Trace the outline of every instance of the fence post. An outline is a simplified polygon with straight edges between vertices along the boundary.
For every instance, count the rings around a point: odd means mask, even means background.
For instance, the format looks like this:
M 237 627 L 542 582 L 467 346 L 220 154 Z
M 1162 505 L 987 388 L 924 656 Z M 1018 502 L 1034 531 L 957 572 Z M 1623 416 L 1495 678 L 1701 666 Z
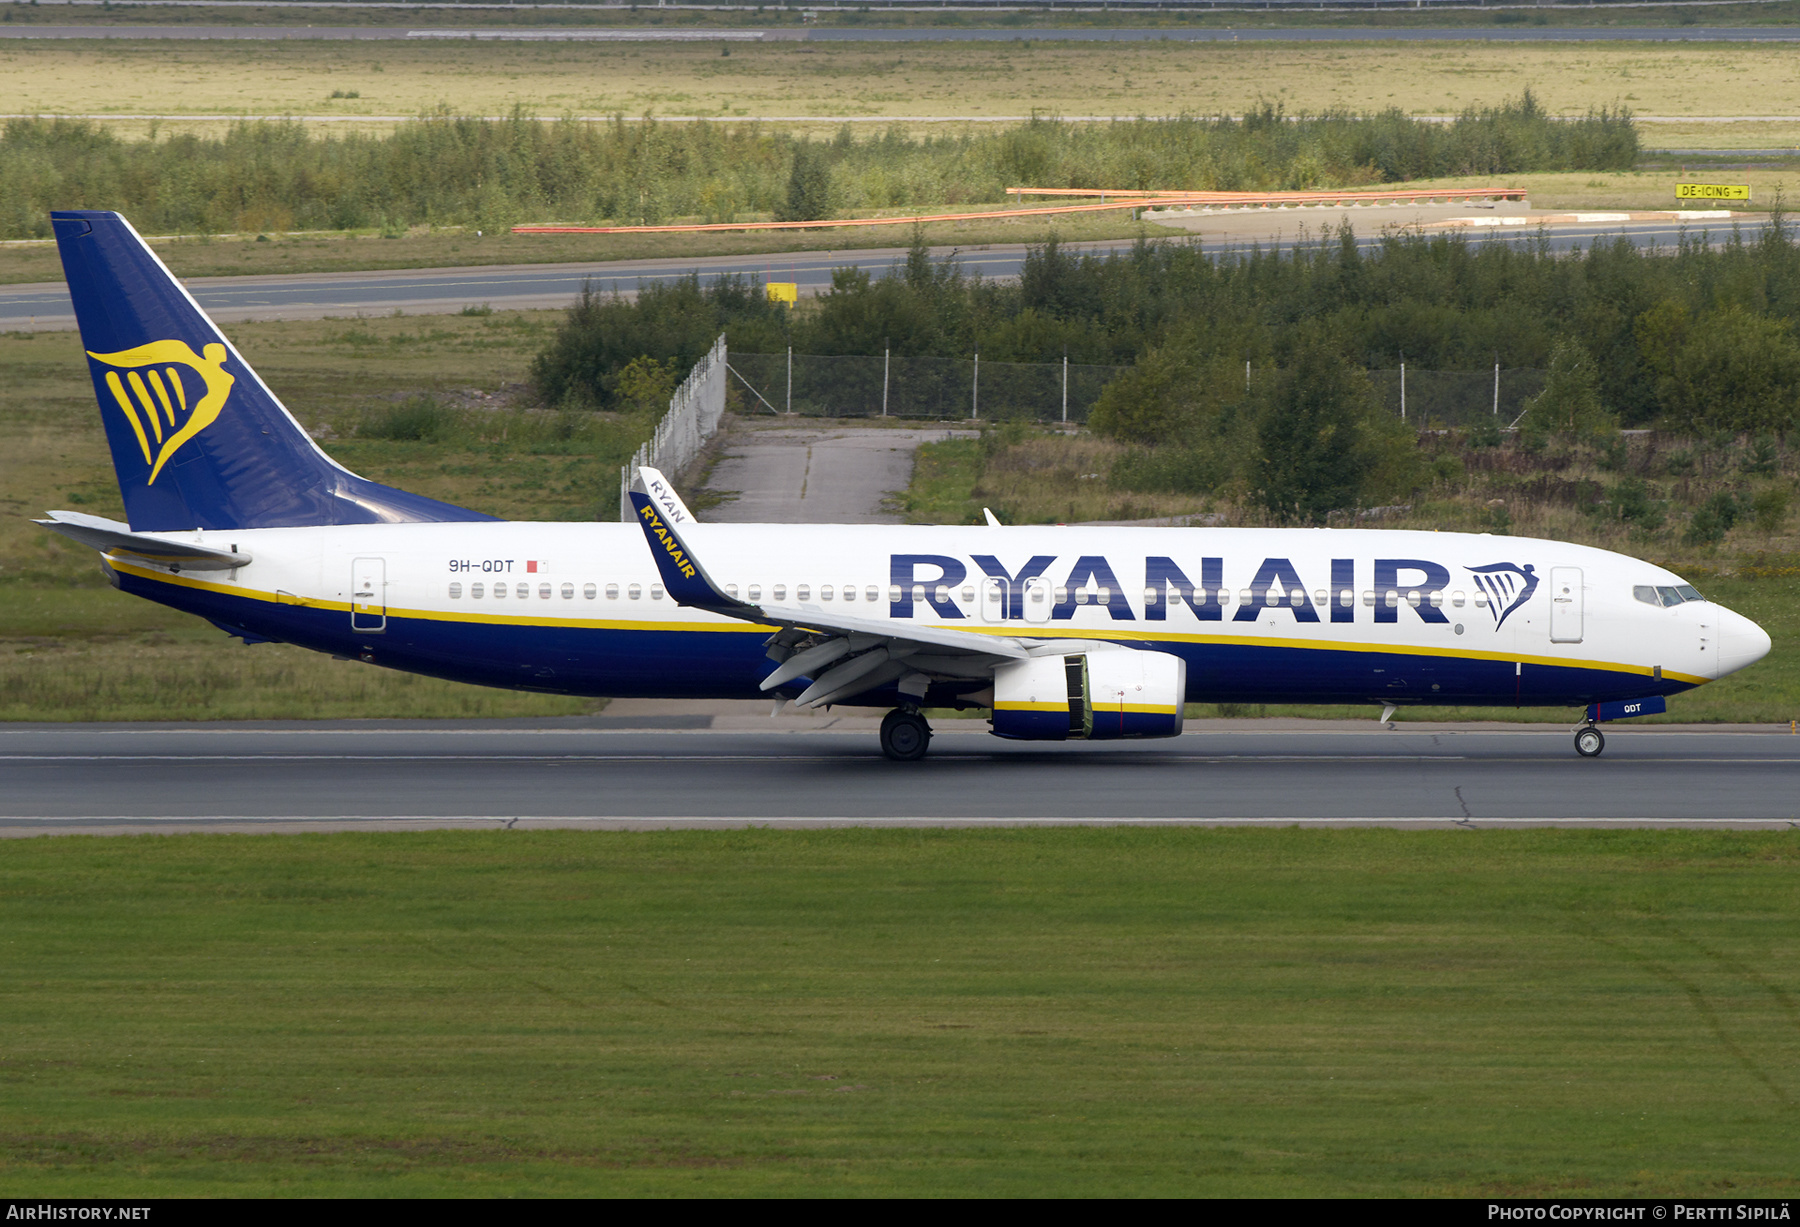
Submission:
M 1493 415 L 1497 416 L 1498 412 L 1500 388 L 1500 365 L 1496 362 L 1494 369 L 1493 400 Z
M 1063 364 L 1061 420 L 1065 425 L 1067 421 L 1068 397 L 1068 359 L 1065 353 Z
M 1403 361 L 1399 366 L 1400 376 L 1399 382 L 1400 396 L 1400 409 L 1402 421 L 1406 420 L 1407 416 L 1406 397 L 1406 366 Z
M 979 351 L 977 350 L 974 355 L 972 390 L 972 420 L 979 420 L 979 403 L 978 399 L 979 389 Z
M 883 389 L 882 394 L 882 407 L 881 416 L 884 418 L 888 416 L 889 400 L 889 371 L 891 356 L 891 347 L 884 347 Z
M 1245 366 L 1246 388 L 1246 392 L 1249 392 L 1251 387 L 1251 364 L 1250 360 L 1246 360 Z
M 786 413 L 792 416 L 792 348 L 790 344 L 787 348 L 786 367 Z

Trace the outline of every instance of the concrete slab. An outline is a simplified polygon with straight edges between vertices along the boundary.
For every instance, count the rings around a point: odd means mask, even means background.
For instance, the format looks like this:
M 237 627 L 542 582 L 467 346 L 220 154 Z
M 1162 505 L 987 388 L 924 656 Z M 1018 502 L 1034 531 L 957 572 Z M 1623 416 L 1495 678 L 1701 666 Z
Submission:
M 921 443 L 953 437 L 976 437 L 976 432 L 929 428 L 862 427 L 807 421 L 790 424 L 747 424 L 732 429 L 721 442 L 722 456 L 713 469 L 706 488 L 728 500 L 702 514 L 702 520 L 735 523 L 901 523 L 901 516 L 894 501 L 909 485 L 915 451 Z

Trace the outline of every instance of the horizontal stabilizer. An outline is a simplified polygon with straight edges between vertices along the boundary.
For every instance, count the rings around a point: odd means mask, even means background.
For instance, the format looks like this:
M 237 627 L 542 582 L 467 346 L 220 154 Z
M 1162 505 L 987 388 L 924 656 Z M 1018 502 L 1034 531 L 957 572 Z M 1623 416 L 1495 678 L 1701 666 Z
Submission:
M 69 511 L 50 511 L 48 519 L 34 521 L 44 527 L 106 554 L 124 555 L 180 570 L 230 570 L 247 565 L 253 560 L 250 553 L 131 531 L 129 525 L 101 517 Z

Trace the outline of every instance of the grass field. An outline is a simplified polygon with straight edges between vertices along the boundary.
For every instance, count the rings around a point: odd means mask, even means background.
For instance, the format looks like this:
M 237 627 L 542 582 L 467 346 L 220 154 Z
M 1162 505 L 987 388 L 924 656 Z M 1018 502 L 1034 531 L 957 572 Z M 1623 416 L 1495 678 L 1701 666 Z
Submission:
M 1119 1195 L 1794 1196 L 1800 1075 L 1800 966 L 1793 941 L 1800 848 L 1790 834 L 1667 832 L 1089 831 L 533 832 L 36 839 L 11 843 L 0 874 L 0 1193 L 8 1196 L 403 1195 Z
M 16 4 L 4 20 L 45 25 L 150 25 L 379 27 L 403 24 L 408 28 L 534 27 L 749 28 L 797 31 L 795 27 L 954 27 L 1010 29 L 1025 33 L 1038 28 L 1179 29 L 1183 28 L 1336 27 L 1355 28 L 1525 26 L 1597 27 L 1764 26 L 1800 23 L 1800 0 L 1753 0 L 1749 3 L 1612 5 L 1573 4 L 1536 6 L 1527 14 L 1516 4 L 1495 12 L 1412 10 L 1279 11 L 1243 7 L 1215 12 L 1192 11 L 1066 10 L 994 13 L 846 9 L 803 10 L 784 6 L 721 12 L 661 8 L 533 10 L 524 21 L 506 8 L 467 6 L 449 11 L 374 4 L 328 8 L 293 0 L 191 9 L 162 5 L 120 6 L 98 10 Z
M 903 44 L 773 42 L 732 46 L 729 57 L 711 44 L 434 43 L 274 42 L 102 42 L 6 40 L 0 47 L 0 112 L 45 114 L 170 113 L 187 115 L 408 116 L 446 104 L 462 114 L 501 115 L 518 105 L 547 116 L 638 114 L 808 118 L 905 116 L 1144 115 L 1239 113 L 1262 98 L 1283 103 L 1290 112 L 1395 107 L 1417 114 L 1448 114 L 1533 91 L 1550 111 L 1574 113 L 1619 104 L 1655 116 L 1800 114 L 1800 62 L 1781 44 L 1256 44 L 1147 42 L 1088 44 L 1043 42 Z
M 155 249 L 176 274 L 187 277 L 651 259 L 675 260 L 711 256 L 907 247 L 913 240 L 914 226 L 897 225 L 878 229 L 781 231 L 742 234 L 554 235 L 476 234 L 473 228 L 418 228 L 390 237 L 372 232 L 258 235 L 158 238 Z M 985 245 L 1043 243 L 1053 234 L 1065 242 L 1174 235 L 1168 228 L 1130 220 L 1121 213 L 1042 220 L 1033 218 L 935 223 L 916 228 L 928 245 L 974 250 Z M 63 273 L 53 240 L 0 242 L 0 284 L 61 281 Z M 771 277 L 783 267 L 772 262 Z

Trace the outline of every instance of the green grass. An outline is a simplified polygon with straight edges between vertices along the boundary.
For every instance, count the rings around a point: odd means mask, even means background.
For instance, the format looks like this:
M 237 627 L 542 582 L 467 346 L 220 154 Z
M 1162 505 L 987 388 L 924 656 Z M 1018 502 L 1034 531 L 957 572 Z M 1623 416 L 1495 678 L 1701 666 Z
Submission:
M 799 251 L 844 251 L 907 246 L 913 239 L 914 227 L 899 224 L 889 228 L 727 233 L 627 235 L 550 235 L 476 234 L 474 227 L 420 227 L 387 239 L 370 232 L 274 233 L 260 243 L 253 234 L 160 240 L 153 245 L 174 273 L 182 277 L 251 275 L 556 263 L 589 263 L 652 258 L 675 260 L 715 256 L 775 254 Z M 1062 242 L 1178 237 L 1162 227 L 1133 221 L 1125 214 L 1090 214 L 1053 219 L 1027 218 L 935 223 L 918 228 L 926 243 L 968 251 L 994 244 L 1042 244 L 1054 234 Z M 60 282 L 64 275 L 52 240 L 0 243 L 0 284 Z
M 9 845 L 0 878 L 0 1192 L 7 1196 L 400 1195 L 1126 1195 L 1793 1196 L 1800 1039 L 1794 836 L 1721 832 L 1087 831 L 576 832 L 28 840 Z

